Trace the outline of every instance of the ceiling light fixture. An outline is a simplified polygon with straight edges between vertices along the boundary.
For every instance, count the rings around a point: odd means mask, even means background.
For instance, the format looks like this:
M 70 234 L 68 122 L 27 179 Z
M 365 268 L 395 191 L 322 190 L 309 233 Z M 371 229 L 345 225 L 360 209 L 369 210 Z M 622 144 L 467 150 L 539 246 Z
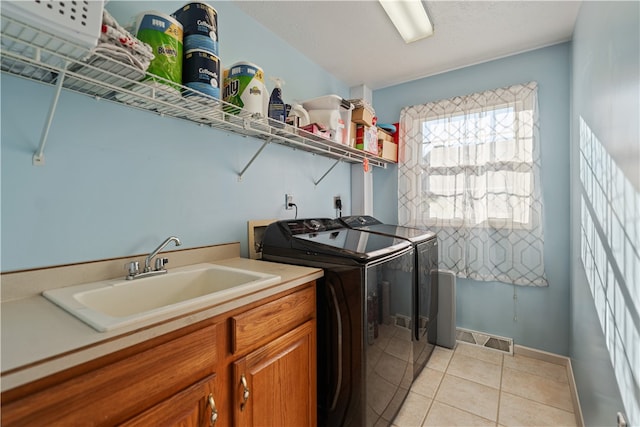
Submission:
M 433 35 L 433 26 L 428 16 L 424 6 L 421 0 L 378 0 L 406 43 L 410 43 Z

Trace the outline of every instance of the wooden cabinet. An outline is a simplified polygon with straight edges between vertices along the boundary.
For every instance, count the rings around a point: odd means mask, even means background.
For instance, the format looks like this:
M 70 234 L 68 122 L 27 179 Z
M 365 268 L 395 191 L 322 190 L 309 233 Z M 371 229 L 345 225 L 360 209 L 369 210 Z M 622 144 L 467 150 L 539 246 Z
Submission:
M 312 427 L 316 425 L 316 353 L 315 292 L 314 288 L 307 288 L 280 299 L 248 311 L 232 318 L 232 350 L 239 353 L 245 350 L 252 350 L 246 355 L 233 362 L 233 405 L 234 423 L 235 427 L 262 426 L 307 426 Z
M 33 390 L 20 399 L 10 401 L 11 396 L 20 393 L 20 389 L 2 394 L 2 425 L 113 425 L 123 422 L 158 403 L 163 401 L 208 375 L 213 374 L 217 364 L 217 325 L 210 325 L 194 332 L 178 337 L 131 355 L 115 355 L 101 367 L 81 366 L 77 368 L 78 373 L 67 379 L 58 380 L 45 378 L 43 382 L 57 381 L 47 387 L 36 384 L 24 386 Z
M 170 426 L 192 427 L 214 425 L 217 420 L 218 412 L 214 396 L 214 384 L 215 376 L 211 375 L 206 378 L 147 410 L 130 420 L 126 421 L 123 425 L 127 427 Z
M 236 386 L 234 392 L 234 425 L 238 427 L 261 426 L 307 426 L 311 427 L 316 425 L 316 378 L 315 355 L 315 322 L 310 321 L 233 363 L 233 376 Z
M 315 281 L 173 332 L 5 392 L 1 394 L 2 426 L 25 425 L 110 425 L 122 424 L 130 426 L 167 425 L 229 427 L 233 425 L 314 426 L 316 422 L 316 343 L 315 320 Z M 245 403 L 245 388 L 241 379 L 244 378 L 248 395 Z

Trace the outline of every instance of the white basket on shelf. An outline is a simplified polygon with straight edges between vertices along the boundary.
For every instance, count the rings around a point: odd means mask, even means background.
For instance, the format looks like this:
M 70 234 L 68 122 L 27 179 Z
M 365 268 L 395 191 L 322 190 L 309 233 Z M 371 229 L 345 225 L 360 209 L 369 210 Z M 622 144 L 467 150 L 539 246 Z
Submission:
M 100 35 L 104 0 L 66 1 L 38 0 L 2 1 L 1 7 L 2 23 L 2 49 L 22 56 L 40 61 L 56 67 L 62 67 L 67 58 L 72 59 L 81 59 L 87 55 L 90 50 L 96 46 Z

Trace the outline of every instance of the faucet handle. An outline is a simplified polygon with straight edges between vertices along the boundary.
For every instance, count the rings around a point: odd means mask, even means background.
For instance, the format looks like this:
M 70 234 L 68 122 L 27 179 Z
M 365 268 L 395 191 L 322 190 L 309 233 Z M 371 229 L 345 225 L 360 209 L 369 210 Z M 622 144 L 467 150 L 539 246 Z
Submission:
M 128 271 L 130 277 L 132 277 L 138 274 L 139 274 L 139 262 L 137 261 L 132 261 L 126 264 L 125 263 L 125 267 Z
M 161 257 L 157 258 L 156 257 L 155 265 L 155 269 L 156 271 L 163 270 L 165 265 L 168 263 L 168 258 L 164 258 Z

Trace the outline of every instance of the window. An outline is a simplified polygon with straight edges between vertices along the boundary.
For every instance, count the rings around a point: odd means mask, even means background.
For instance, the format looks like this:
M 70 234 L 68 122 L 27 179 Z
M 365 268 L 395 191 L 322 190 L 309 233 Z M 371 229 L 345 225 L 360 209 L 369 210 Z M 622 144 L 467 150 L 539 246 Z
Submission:
M 546 286 L 542 257 L 542 201 L 539 188 L 539 159 L 537 143 L 537 84 L 533 82 L 526 85 L 520 85 L 404 108 L 401 114 L 401 133 L 404 144 L 399 167 L 399 220 L 402 225 L 435 229 L 442 240 L 441 258 L 446 268 L 456 271 L 458 276 L 486 280 L 506 281 L 510 283 Z
M 640 376 L 640 325 L 638 321 L 640 304 L 640 193 L 633 185 L 583 118 L 579 116 L 579 164 L 581 188 L 581 204 L 580 233 L 581 259 L 618 384 L 629 420 L 640 420 L 640 402 L 637 398 L 637 380 Z
M 532 170 L 532 111 L 523 112 L 523 131 L 527 135 L 516 142 L 516 122 L 515 108 L 501 105 L 483 112 L 476 112 L 465 115 L 458 114 L 448 118 L 427 119 L 423 123 L 423 136 L 422 155 L 429 166 L 429 174 L 423 174 L 424 203 L 423 218 L 425 224 L 442 224 L 459 225 L 464 222 L 470 226 L 529 226 L 533 175 Z M 467 196 L 477 202 L 466 213 L 463 209 Z

